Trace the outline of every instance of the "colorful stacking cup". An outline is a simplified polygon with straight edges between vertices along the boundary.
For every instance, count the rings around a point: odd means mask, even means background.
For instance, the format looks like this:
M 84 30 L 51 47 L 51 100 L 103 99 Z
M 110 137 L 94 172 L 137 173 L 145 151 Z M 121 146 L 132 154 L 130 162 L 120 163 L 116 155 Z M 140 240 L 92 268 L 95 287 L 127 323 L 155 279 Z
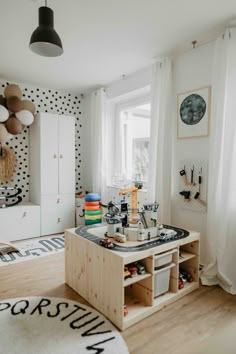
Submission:
M 89 225 L 99 223 L 103 222 L 102 221 L 102 210 L 100 206 L 99 202 L 101 199 L 100 195 L 96 193 L 88 193 L 85 197 L 84 210 L 85 208 L 85 225 Z

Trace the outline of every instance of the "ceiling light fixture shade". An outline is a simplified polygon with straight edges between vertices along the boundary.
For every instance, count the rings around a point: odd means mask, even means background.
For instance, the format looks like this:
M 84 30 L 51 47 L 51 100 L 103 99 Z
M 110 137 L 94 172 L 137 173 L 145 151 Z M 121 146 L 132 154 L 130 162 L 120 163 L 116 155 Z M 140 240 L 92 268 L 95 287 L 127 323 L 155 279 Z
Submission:
M 31 35 L 30 43 L 29 48 L 35 53 L 42 56 L 50 57 L 54 57 L 59 56 L 63 53 L 63 49 L 61 40 L 54 28 L 54 17 L 53 10 L 48 7 L 44 6 L 39 8 L 39 25 Z

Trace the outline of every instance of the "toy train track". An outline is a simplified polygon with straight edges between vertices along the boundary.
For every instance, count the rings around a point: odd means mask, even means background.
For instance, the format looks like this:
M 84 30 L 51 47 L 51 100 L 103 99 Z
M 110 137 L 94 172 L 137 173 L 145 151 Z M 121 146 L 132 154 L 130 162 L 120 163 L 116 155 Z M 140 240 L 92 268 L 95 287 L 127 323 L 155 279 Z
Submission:
M 184 238 L 188 236 L 189 236 L 189 232 L 186 230 L 172 226 L 166 225 L 162 225 L 167 229 L 171 229 L 177 232 L 177 234 L 170 239 L 165 240 L 157 239 L 152 241 L 148 241 L 139 245 L 135 246 L 126 246 L 126 247 L 116 244 L 115 243 L 112 249 L 114 251 L 125 252 L 129 252 L 142 251 L 155 247 L 171 242 Z M 101 238 L 89 232 L 89 229 L 104 226 L 107 224 L 93 224 L 95 225 L 87 226 L 83 226 L 76 229 L 75 232 L 78 235 L 90 241 L 98 244 L 99 246 L 99 240 L 100 242 Z

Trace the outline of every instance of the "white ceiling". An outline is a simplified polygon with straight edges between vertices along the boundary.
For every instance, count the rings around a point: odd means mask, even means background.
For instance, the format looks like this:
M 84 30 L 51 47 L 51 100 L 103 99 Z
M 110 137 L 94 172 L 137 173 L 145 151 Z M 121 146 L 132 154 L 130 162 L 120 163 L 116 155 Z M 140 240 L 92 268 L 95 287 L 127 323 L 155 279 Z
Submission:
M 219 1 L 215 0 L 75 0 L 48 0 L 48 4 L 54 11 L 55 28 L 63 41 L 64 53 L 61 57 L 53 58 L 40 57 L 30 51 L 28 47 L 30 37 L 38 22 L 38 7 L 43 6 L 45 1 L 37 0 L 0 0 L 0 77 L 12 81 L 29 83 L 45 87 L 55 88 L 75 93 L 83 93 L 93 88 L 108 84 L 121 78 L 122 75 L 132 73 L 153 63 L 157 57 L 164 55 L 186 44 L 191 48 L 191 41 L 197 39 L 201 41 L 207 38 L 205 34 L 211 35 L 224 27 L 231 19 L 236 17 L 236 0 Z

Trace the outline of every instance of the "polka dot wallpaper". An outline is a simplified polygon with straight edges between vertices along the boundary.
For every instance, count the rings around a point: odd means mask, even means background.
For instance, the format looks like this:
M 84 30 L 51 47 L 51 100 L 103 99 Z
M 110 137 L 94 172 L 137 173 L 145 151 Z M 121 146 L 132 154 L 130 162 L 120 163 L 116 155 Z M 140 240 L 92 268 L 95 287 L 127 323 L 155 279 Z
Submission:
M 82 191 L 82 182 L 81 178 L 82 174 L 81 157 L 82 115 L 81 108 L 81 100 L 80 95 L 76 96 L 69 93 L 65 93 L 54 89 L 46 89 L 22 85 L 16 82 L 8 82 L 4 80 L 0 80 L 0 94 L 3 94 L 6 86 L 12 83 L 20 85 L 23 95 L 23 99 L 31 100 L 36 105 L 36 113 L 40 112 L 44 112 L 68 115 L 72 115 L 76 118 L 75 131 L 75 142 L 76 140 L 75 150 L 76 162 L 75 160 L 76 188 L 76 192 Z M 29 188 L 30 177 L 29 154 L 29 144 L 28 140 L 29 134 L 29 127 L 25 127 L 21 133 L 13 137 L 10 141 L 5 144 L 14 150 L 17 160 L 16 172 L 14 177 L 6 183 L 0 183 L 1 186 L 18 187 L 22 189 L 21 195 L 24 201 L 30 201 Z M 4 195 L 8 195 L 5 192 Z

